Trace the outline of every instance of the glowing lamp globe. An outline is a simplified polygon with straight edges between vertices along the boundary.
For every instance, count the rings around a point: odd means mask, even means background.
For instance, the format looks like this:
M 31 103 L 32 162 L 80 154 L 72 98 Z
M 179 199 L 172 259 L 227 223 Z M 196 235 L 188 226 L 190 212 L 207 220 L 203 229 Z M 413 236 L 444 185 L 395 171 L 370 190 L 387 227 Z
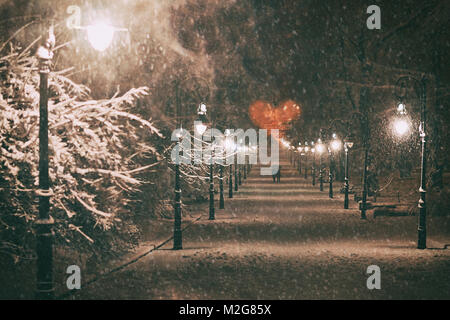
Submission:
M 112 41 L 114 36 L 115 29 L 111 26 L 104 22 L 100 22 L 93 25 L 87 26 L 87 33 L 88 39 L 90 43 L 94 49 L 99 51 L 103 51 L 108 48 Z
M 397 119 L 394 124 L 394 129 L 395 133 L 399 136 L 403 136 L 408 133 L 410 128 L 409 124 L 406 120 L 402 119 Z
M 398 114 L 403 115 L 407 114 L 406 113 L 406 108 L 404 104 L 403 103 L 399 103 L 397 107 L 397 110 Z
M 321 154 L 325 151 L 325 148 L 323 144 L 319 143 L 316 147 L 318 153 Z
M 338 151 L 341 147 L 341 141 L 339 140 L 333 140 L 331 143 L 331 147 L 334 151 Z

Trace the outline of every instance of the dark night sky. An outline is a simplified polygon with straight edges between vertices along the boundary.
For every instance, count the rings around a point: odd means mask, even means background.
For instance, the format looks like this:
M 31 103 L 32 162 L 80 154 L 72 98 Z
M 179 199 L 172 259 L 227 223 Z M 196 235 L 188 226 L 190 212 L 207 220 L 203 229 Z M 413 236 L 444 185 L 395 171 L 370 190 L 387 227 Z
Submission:
M 60 43 L 75 39 L 72 44 L 58 53 L 56 69 L 74 65 L 78 71 L 74 76 L 76 80 L 84 82 L 91 86 L 94 96 L 113 95 L 119 83 L 122 90 L 143 85 L 155 88 L 152 100 L 147 103 L 160 110 L 169 103 L 166 98 L 171 95 L 170 81 L 187 75 L 199 75 L 207 79 L 214 93 L 211 103 L 237 106 L 241 110 L 257 99 L 265 99 L 275 105 L 284 99 L 291 98 L 303 105 L 304 115 L 327 111 L 319 105 L 339 104 L 348 105 L 346 98 L 334 93 L 340 90 L 333 80 L 343 80 L 342 57 L 344 53 L 352 82 L 360 82 L 358 71 L 358 49 L 364 48 L 368 58 L 374 66 L 372 81 L 378 84 L 392 84 L 392 78 L 400 72 L 395 68 L 432 73 L 440 82 L 439 87 L 446 87 L 450 79 L 448 68 L 443 67 L 448 59 L 449 3 L 444 1 L 354 1 L 344 4 L 340 1 L 210 1 L 203 0 L 187 1 L 146 1 L 138 0 L 104 1 L 52 1 L 26 0 L 20 1 L 4 1 L 2 16 L 9 19 L 2 27 L 10 34 L 33 15 L 54 16 L 60 23 L 58 38 Z M 82 9 L 82 24 L 86 25 L 100 16 L 106 17 L 117 26 L 129 28 L 129 33 L 116 34 L 114 47 L 100 55 L 88 47 L 79 31 L 69 31 L 64 25 L 67 5 L 79 5 Z M 368 30 L 366 26 L 366 8 L 372 4 L 380 5 L 382 13 L 382 30 Z M 35 37 L 40 28 L 35 28 L 26 32 L 22 39 L 25 44 Z M 391 35 L 379 47 L 371 45 L 387 35 Z M 25 18 L 11 21 L 12 16 Z M 340 47 L 343 38 L 344 50 Z

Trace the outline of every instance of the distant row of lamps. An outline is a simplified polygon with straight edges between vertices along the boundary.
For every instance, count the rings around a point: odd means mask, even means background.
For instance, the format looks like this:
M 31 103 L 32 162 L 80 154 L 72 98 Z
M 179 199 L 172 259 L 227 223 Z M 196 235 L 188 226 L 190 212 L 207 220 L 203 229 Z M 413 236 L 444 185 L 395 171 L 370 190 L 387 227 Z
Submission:
M 427 99 L 426 98 L 427 88 L 425 75 L 420 80 L 410 75 L 399 77 L 395 86 L 400 93 L 395 94 L 399 102 L 396 109 L 396 115 L 392 122 L 392 130 L 395 136 L 402 138 L 411 132 L 412 122 L 408 114 L 406 106 L 404 102 L 408 92 L 408 87 L 412 87 L 419 98 L 420 106 L 420 115 L 419 136 L 421 140 L 421 161 L 420 163 L 421 171 L 419 192 L 421 197 L 418 202 L 419 213 L 418 226 L 418 234 L 417 249 L 426 249 L 427 230 L 426 223 L 426 163 L 427 157 L 426 124 L 426 117 L 427 113 L 426 106 Z M 322 154 L 327 150 L 320 138 L 314 148 L 314 142 L 311 142 L 311 149 L 306 141 L 303 148 L 301 142 L 297 148 L 292 146 L 287 141 L 283 144 L 294 152 L 296 148 L 299 155 L 299 171 L 301 170 L 300 157 L 303 153 L 306 158 L 309 151 L 314 154 L 316 150 L 321 156 L 320 172 L 319 176 L 320 182 L 320 190 L 323 191 L 322 178 Z M 354 143 L 351 139 L 345 138 L 343 144 L 345 155 L 345 182 L 344 187 L 345 193 L 344 204 L 344 208 L 348 210 L 349 202 L 348 196 L 349 190 L 349 163 L 348 154 Z M 333 134 L 328 146 L 328 150 L 330 162 L 330 175 L 329 179 L 330 185 L 329 194 L 331 199 L 333 197 L 332 186 L 332 166 L 333 156 L 332 151 L 339 151 L 342 147 L 342 142 L 338 139 L 336 134 Z M 366 219 L 366 207 L 367 185 L 366 179 L 367 163 L 367 150 L 365 151 L 365 158 L 363 180 L 363 199 L 360 205 L 361 215 L 361 219 Z M 307 168 L 305 168 L 305 179 L 307 176 Z M 313 168 L 315 166 L 313 161 Z
M 333 199 L 333 160 L 333 152 L 339 152 L 344 146 L 345 158 L 345 176 L 344 180 L 345 182 L 344 187 L 345 193 L 344 204 L 344 208 L 348 210 L 349 203 L 348 199 L 349 187 L 349 173 L 348 169 L 349 161 L 348 154 L 350 149 L 353 147 L 354 143 L 350 137 L 346 137 L 343 144 L 336 134 L 333 135 L 327 146 L 320 137 L 317 142 L 311 141 L 312 142 L 305 141 L 303 145 L 300 141 L 297 147 L 291 146 L 289 142 L 284 144 L 292 151 L 291 160 L 296 167 L 297 165 L 300 175 L 302 170 L 301 156 L 304 155 L 306 164 L 308 163 L 308 154 L 312 153 L 312 166 L 311 170 L 312 184 L 314 187 L 316 183 L 315 179 L 316 177 L 316 154 L 319 154 L 319 185 L 320 191 L 324 191 L 323 184 L 323 154 L 328 151 L 329 167 L 329 197 Z M 308 175 L 308 168 L 305 164 L 304 169 L 304 178 L 307 179 Z M 299 156 L 295 159 L 296 152 Z

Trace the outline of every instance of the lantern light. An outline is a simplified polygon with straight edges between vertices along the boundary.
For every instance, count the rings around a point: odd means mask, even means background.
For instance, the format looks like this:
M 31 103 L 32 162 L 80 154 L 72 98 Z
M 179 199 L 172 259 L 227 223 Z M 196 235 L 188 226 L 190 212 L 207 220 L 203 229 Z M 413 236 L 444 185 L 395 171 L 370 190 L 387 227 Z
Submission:
M 318 153 L 321 154 L 325 151 L 325 148 L 323 144 L 321 143 L 319 143 L 316 148 L 317 148 Z
M 354 143 L 351 139 L 347 137 L 344 141 L 344 144 L 345 148 L 350 149 L 353 147 Z
M 409 132 L 410 126 L 408 122 L 404 119 L 397 119 L 394 123 L 394 129 L 395 133 L 399 136 L 403 136 Z
M 399 103 L 397 107 L 397 113 L 400 115 L 405 115 L 406 113 L 406 108 L 404 104 L 403 103 Z
M 90 43 L 94 49 L 99 51 L 103 51 L 108 48 L 111 43 L 113 39 L 115 30 L 112 26 L 105 22 L 100 21 L 95 24 L 86 27 L 88 39 Z
M 334 139 L 331 143 L 331 147 L 334 151 L 338 151 L 341 147 L 341 141 L 337 139 Z
M 205 104 L 204 103 L 200 103 L 197 110 L 198 116 L 197 120 L 194 122 L 195 130 L 196 130 L 198 134 L 203 135 L 207 128 L 206 123 L 208 122 L 206 116 L 207 108 Z

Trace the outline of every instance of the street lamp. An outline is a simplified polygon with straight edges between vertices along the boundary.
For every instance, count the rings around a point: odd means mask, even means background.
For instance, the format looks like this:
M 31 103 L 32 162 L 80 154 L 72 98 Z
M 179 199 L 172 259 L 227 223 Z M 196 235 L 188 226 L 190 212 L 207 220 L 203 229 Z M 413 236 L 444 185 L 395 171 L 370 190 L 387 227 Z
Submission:
M 315 154 L 316 150 L 314 146 L 314 141 L 312 141 L 311 144 L 311 150 L 313 158 L 312 169 L 312 185 L 315 186 L 315 181 L 316 171 L 315 162 L 316 158 Z
M 394 127 L 395 133 L 399 136 L 403 136 L 409 131 L 410 127 L 408 122 L 404 119 L 397 119 L 394 123 Z
M 53 230 L 54 219 L 49 215 L 50 205 L 50 198 L 52 191 L 50 187 L 49 174 L 48 132 L 48 76 L 50 72 L 51 63 L 53 56 L 53 49 L 55 45 L 55 38 L 53 26 L 49 30 L 48 40 L 37 50 L 37 56 L 39 60 L 40 88 L 39 119 L 39 188 L 36 193 L 39 197 L 39 216 L 36 222 L 37 230 L 37 244 L 36 248 L 37 254 L 37 283 L 36 298 L 42 300 L 50 300 L 54 298 L 53 263 Z
M 420 118 L 419 134 L 421 139 L 421 175 L 419 191 L 420 193 L 420 198 L 418 202 L 419 211 L 418 228 L 418 249 L 426 249 L 426 169 L 426 159 L 427 155 L 426 140 L 426 80 L 425 76 L 419 80 L 411 76 L 401 76 L 396 83 L 396 88 L 405 89 L 409 81 L 414 83 L 414 89 L 420 100 L 421 115 Z M 397 106 L 398 113 L 406 114 L 406 106 L 402 103 Z M 404 95 L 396 94 L 398 99 L 403 102 L 406 94 L 406 90 Z M 399 126 L 400 128 L 404 126 Z M 401 132 L 405 130 L 400 130 Z
M 345 192 L 344 203 L 344 209 L 348 209 L 349 207 L 349 161 L 348 154 L 349 150 L 353 147 L 354 142 L 352 140 L 348 135 L 347 137 L 344 141 L 345 161 L 345 169 L 344 188 Z
M 340 150 L 342 146 L 342 144 L 335 133 L 333 133 L 332 137 L 332 141 L 330 142 L 329 153 L 329 198 L 333 198 L 333 170 L 335 165 L 334 161 L 333 152 L 336 152 Z
M 293 146 L 292 145 L 288 152 L 290 164 L 294 166 L 295 169 L 295 147 Z
M 239 186 L 242 185 L 242 167 L 241 165 L 237 163 L 238 169 L 238 182 Z M 238 153 L 242 153 L 243 149 L 242 144 L 242 139 L 239 140 L 239 145 L 237 147 L 237 151 Z M 239 158 L 238 156 L 237 158 Z
M 237 156 L 233 158 L 233 163 L 235 163 L 234 170 L 234 183 L 235 191 L 236 193 L 239 189 L 239 185 L 238 170 L 238 159 L 237 155 L 238 147 L 236 143 L 234 150 L 236 155 Z M 237 160 L 234 160 L 235 159 Z
M 393 123 L 393 128 L 394 134 L 400 138 L 404 137 L 406 135 L 410 132 L 411 124 L 407 115 L 406 108 L 406 107 L 403 103 L 399 103 L 397 109 L 397 115 L 394 120 Z
M 247 149 L 248 151 L 247 146 L 244 146 L 243 149 L 244 156 L 243 173 L 243 179 L 246 180 L 247 178 Z
M 209 176 L 209 220 L 215 220 L 215 216 L 214 199 L 214 175 L 213 177 L 214 169 L 214 151 L 212 148 L 211 153 L 211 158 L 209 168 L 210 169 Z
M 224 165 L 223 163 L 219 163 L 219 188 L 220 192 L 219 201 L 219 209 L 223 209 L 225 208 L 224 199 L 224 193 L 223 178 L 224 180 L 223 169 Z
M 323 191 L 323 157 L 322 157 L 325 150 L 325 146 L 323 144 L 321 139 L 319 137 L 318 141 L 318 145 L 317 143 L 316 149 L 319 154 L 319 177 L 320 191 Z
M 107 49 L 111 43 L 113 39 L 115 30 L 109 23 L 101 21 L 94 24 L 86 27 L 87 32 L 88 40 L 94 49 L 99 51 L 103 51 Z
M 207 108 L 205 104 L 204 103 L 200 103 L 198 107 L 197 112 L 198 117 L 194 124 L 196 132 L 201 136 L 204 134 L 207 128 L 207 126 L 206 124 L 208 121 L 206 117 Z
M 333 151 L 338 151 L 340 150 L 342 146 L 342 142 L 338 139 L 336 134 L 333 134 L 333 139 L 331 143 L 331 147 Z
M 234 152 L 236 147 L 234 142 L 230 136 L 230 131 L 228 128 L 225 132 L 225 148 L 227 155 Z M 229 166 L 229 182 L 228 180 L 229 186 L 229 198 L 233 198 L 233 172 L 234 154 L 233 155 L 233 162 Z
M 36 55 L 39 61 L 39 72 L 40 76 L 39 95 L 39 188 L 36 192 L 39 198 L 39 216 L 35 223 L 37 236 L 36 250 L 37 256 L 37 275 L 36 298 L 40 300 L 50 300 L 54 298 L 53 263 L 53 240 L 54 236 L 53 229 L 54 220 L 50 215 L 50 197 L 54 194 L 50 186 L 49 169 L 48 134 L 48 101 L 49 97 L 48 82 L 48 78 L 51 71 L 51 65 L 54 54 L 53 52 L 56 42 L 53 24 L 49 29 L 48 36 L 45 42 L 37 50 Z M 103 51 L 109 46 L 112 40 L 114 32 L 118 30 L 122 31 L 127 29 L 116 29 L 100 23 L 95 25 L 86 27 L 89 41 L 94 49 Z M 104 37 L 99 37 L 102 33 Z
M 301 174 L 301 155 L 303 151 L 303 146 L 302 148 L 300 141 L 299 143 L 299 147 L 297 148 L 298 152 L 298 172 L 300 176 Z
M 251 141 L 250 143 L 249 141 L 249 154 L 255 154 L 257 150 L 257 146 L 256 145 L 252 145 Z M 248 166 L 247 172 L 248 176 L 249 177 L 252 167 L 252 165 L 249 157 Z
M 331 147 L 328 147 L 328 151 L 329 165 L 329 198 L 333 198 L 333 182 L 332 165 L 332 154 Z
M 305 146 L 304 148 L 305 154 L 304 152 L 305 156 L 305 166 L 304 164 L 305 169 L 304 178 L 307 179 L 307 175 L 308 161 L 308 153 L 310 149 L 308 145 L 308 142 L 305 142 Z
M 182 221 L 181 204 L 181 196 L 180 173 L 179 152 L 177 152 L 177 158 L 175 164 L 175 169 L 174 202 L 173 206 L 174 208 L 174 219 L 173 250 L 182 250 L 182 236 L 181 225 Z M 177 117 L 177 121 L 180 128 L 181 129 L 180 108 L 181 107 L 179 95 L 179 89 L 178 82 L 176 82 L 176 99 Z M 180 138 L 181 136 L 181 130 L 180 131 Z
M 215 157 L 214 153 L 215 145 L 213 141 L 211 144 L 211 151 L 209 167 L 209 220 L 215 220 L 214 194 L 214 167 Z M 195 124 L 195 127 L 199 135 L 203 135 L 207 129 L 207 125 L 208 121 L 206 115 L 207 111 L 207 107 L 205 103 L 200 103 L 198 107 L 198 118 Z
M 209 167 L 209 220 L 215 220 L 214 196 L 214 150 L 215 146 L 212 141 L 211 146 L 211 151 Z M 200 103 L 197 109 L 197 119 L 194 124 L 195 130 L 200 137 L 206 132 L 208 120 L 206 116 L 207 111 L 207 107 L 205 103 Z

